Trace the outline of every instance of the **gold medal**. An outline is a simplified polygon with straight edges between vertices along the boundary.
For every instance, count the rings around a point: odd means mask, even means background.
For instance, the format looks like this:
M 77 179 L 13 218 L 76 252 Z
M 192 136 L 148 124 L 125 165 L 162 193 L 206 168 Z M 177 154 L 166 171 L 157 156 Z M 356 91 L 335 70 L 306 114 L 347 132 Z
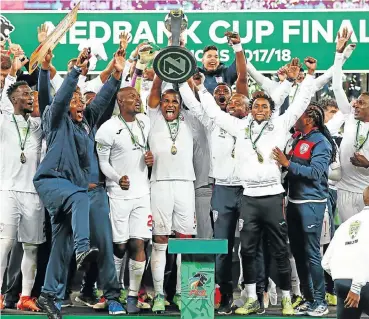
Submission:
M 264 161 L 263 157 L 257 150 L 256 152 L 258 160 L 258 162 L 262 164 Z
M 22 164 L 26 163 L 26 157 L 23 151 L 20 156 L 20 161 Z
M 175 145 L 173 144 L 171 148 L 171 153 L 172 155 L 176 155 L 177 153 L 177 149 Z

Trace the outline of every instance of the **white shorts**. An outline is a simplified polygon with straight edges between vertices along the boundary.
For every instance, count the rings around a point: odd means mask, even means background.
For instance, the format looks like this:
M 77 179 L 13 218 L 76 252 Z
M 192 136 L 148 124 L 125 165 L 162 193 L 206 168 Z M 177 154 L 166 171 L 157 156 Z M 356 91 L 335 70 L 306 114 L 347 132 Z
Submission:
M 151 208 L 153 216 L 153 235 L 170 235 L 174 231 L 186 235 L 196 235 L 197 231 L 197 226 L 195 208 L 195 196 L 194 183 L 190 181 L 159 181 L 151 183 Z
M 363 194 L 361 193 L 355 193 L 348 191 L 340 189 L 338 189 L 337 202 L 338 213 L 340 217 L 342 223 L 344 222 L 354 215 L 362 211 L 365 205 L 364 206 Z
M 136 199 L 131 199 L 109 198 L 110 212 L 110 216 L 112 228 L 113 240 L 114 243 L 125 243 L 131 238 L 150 239 L 152 236 L 152 216 L 150 206 L 150 195 L 148 194 L 144 196 Z
M 45 212 L 44 207 L 38 195 L 33 193 L 29 193 L 13 191 L 0 191 L 0 238 L 12 239 L 16 239 L 18 232 L 18 241 L 23 243 L 34 244 L 40 244 L 45 242 Z
M 328 210 L 328 206 L 326 206 L 322 227 L 322 231 L 320 241 L 320 245 L 322 246 L 330 243 L 331 239 L 331 230 L 332 224 L 331 226 L 330 219 Z

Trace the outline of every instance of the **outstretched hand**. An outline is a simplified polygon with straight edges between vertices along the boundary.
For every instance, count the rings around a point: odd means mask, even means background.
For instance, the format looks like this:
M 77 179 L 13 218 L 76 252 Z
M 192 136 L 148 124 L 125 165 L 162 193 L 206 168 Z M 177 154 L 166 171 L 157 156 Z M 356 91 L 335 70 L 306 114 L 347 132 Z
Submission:
M 294 80 L 298 77 L 302 64 L 300 64 L 300 62 L 298 58 L 293 58 L 290 63 L 286 66 L 285 70 L 288 78 L 294 79 Z
M 347 27 L 344 27 L 341 34 L 338 31 L 337 35 L 336 52 L 340 53 L 344 53 L 343 52 L 346 47 L 349 40 L 350 39 L 353 32 L 354 31 L 351 31 L 349 32 Z

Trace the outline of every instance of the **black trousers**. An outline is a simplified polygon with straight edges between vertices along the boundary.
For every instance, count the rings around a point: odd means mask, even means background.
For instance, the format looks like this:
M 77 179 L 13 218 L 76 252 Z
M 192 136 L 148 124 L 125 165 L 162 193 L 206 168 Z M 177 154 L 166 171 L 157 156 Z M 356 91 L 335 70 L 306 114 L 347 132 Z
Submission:
M 252 284 L 256 283 L 256 263 L 255 259 L 263 232 L 269 242 L 270 253 L 276 261 L 280 285 L 281 290 L 291 290 L 291 269 L 289 260 L 288 243 L 288 235 L 287 225 L 284 214 L 284 201 L 283 194 L 258 197 L 243 196 L 242 201 L 240 219 L 240 229 L 241 251 L 243 270 L 244 284 Z
M 337 279 L 334 281 L 335 289 L 337 296 L 337 319 L 360 319 L 362 314 L 365 313 L 369 316 L 369 282 L 361 290 L 359 306 L 358 308 L 344 308 L 344 302 L 346 298 L 351 286 L 352 280 L 346 279 Z

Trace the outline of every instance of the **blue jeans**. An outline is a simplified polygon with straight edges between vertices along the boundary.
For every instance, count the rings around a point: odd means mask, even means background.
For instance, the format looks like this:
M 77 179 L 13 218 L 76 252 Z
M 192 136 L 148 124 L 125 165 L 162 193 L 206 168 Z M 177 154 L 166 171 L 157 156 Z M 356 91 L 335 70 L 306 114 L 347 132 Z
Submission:
M 320 240 L 325 209 L 327 203 L 308 203 L 296 204 L 289 202 L 287 208 L 287 215 L 288 231 L 291 250 L 296 262 L 297 271 L 300 281 L 301 288 L 305 298 L 310 301 L 316 300 L 319 303 L 325 303 L 325 287 L 324 272 L 321 265 Z

